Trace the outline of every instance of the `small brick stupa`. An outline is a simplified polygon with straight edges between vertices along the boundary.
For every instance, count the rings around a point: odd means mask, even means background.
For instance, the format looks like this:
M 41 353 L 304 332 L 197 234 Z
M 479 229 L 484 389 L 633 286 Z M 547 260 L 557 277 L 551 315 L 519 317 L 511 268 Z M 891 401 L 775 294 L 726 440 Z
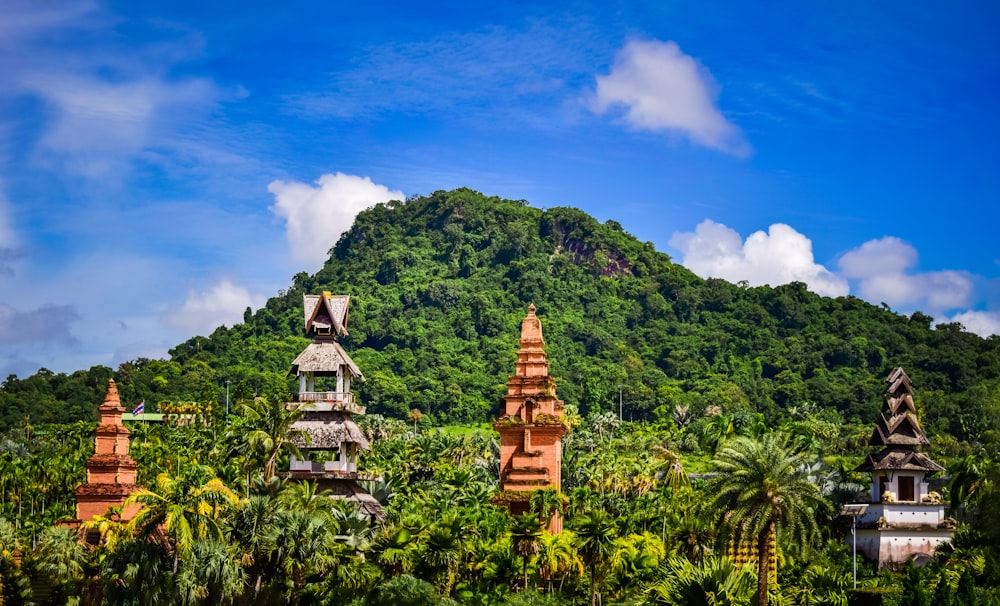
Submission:
M 290 439 L 300 450 L 304 458 L 291 457 L 288 478 L 293 481 L 313 481 L 322 490 L 329 490 L 333 497 L 346 499 L 357 504 L 360 511 L 379 519 L 385 518 L 380 503 L 359 484 L 357 480 L 372 480 L 373 476 L 358 471 L 358 451 L 370 449 L 369 441 L 352 419 L 352 415 L 363 415 L 366 409 L 358 404 L 351 390 L 352 380 L 363 381 L 364 377 L 356 364 L 337 341 L 337 336 L 347 336 L 349 296 L 335 296 L 324 292 L 320 295 L 304 295 L 305 334 L 313 340 L 293 362 L 290 373 L 299 378 L 300 387 L 294 402 L 288 403 L 288 409 L 304 408 L 303 415 L 291 425 L 296 434 Z
M 555 381 L 549 374 L 540 320 L 535 314 L 536 306 L 530 305 L 523 321 L 515 374 L 509 378 L 507 393 L 500 418 L 493 425 L 500 435 L 500 487 L 503 492 L 492 500 L 496 503 L 507 506 L 513 514 L 518 515 L 528 511 L 531 492 L 551 487 L 561 491 L 561 438 L 567 431 L 564 421 L 564 403 L 556 397 Z M 562 518 L 557 510 L 548 526 L 553 534 L 562 530 Z
M 124 410 L 121 405 L 116 385 L 113 379 L 108 382 L 103 402 L 99 409 L 100 419 L 95 438 L 95 451 L 86 464 L 88 481 L 76 490 L 76 518 L 81 522 L 87 522 L 95 516 L 107 516 L 110 506 L 120 507 L 131 493 L 141 488 L 136 483 L 137 464 L 129 455 L 129 430 L 121 423 Z M 142 505 L 135 503 L 121 512 L 121 520 L 126 521 L 132 518 Z
M 944 469 L 925 454 L 918 451 L 918 447 L 928 445 L 929 441 L 917 419 L 910 379 L 902 368 L 895 368 L 887 378 L 888 388 L 869 445 L 882 447 L 880 451 L 870 455 L 855 471 L 871 473 L 870 503 L 858 521 L 857 546 L 859 551 L 881 567 L 900 567 L 911 561 L 923 564 L 932 557 L 938 546 L 950 540 L 953 534 L 954 523 L 945 517 L 945 507 L 939 494 L 928 491 L 927 477 Z

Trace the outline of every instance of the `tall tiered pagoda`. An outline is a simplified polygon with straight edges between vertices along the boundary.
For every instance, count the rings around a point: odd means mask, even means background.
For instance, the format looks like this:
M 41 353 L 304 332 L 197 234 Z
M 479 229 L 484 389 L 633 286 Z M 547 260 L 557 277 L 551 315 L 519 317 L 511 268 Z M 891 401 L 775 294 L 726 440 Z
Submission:
M 540 320 L 535 314 L 536 308 L 532 303 L 522 323 L 520 343 L 515 372 L 509 379 L 507 391 L 500 418 L 493 425 L 500 435 L 500 487 L 503 492 L 494 499 L 495 503 L 507 505 L 513 514 L 517 515 L 528 511 L 531 492 L 551 487 L 561 491 L 561 439 L 567 430 L 564 421 L 564 403 L 556 397 L 555 381 L 549 374 Z M 554 533 L 561 532 L 562 518 L 557 510 L 549 524 L 549 530 Z
M 902 368 L 896 368 L 887 377 L 888 388 L 869 445 L 882 447 L 880 451 L 870 455 L 855 471 L 871 473 L 870 503 L 852 506 L 856 512 L 865 509 L 858 519 L 857 550 L 880 567 L 900 567 L 911 561 L 922 563 L 932 557 L 937 547 L 950 540 L 953 534 L 953 524 L 945 516 L 945 507 L 939 494 L 929 491 L 927 477 L 945 469 L 920 451 L 919 447 L 929 445 L 929 441 L 918 421 L 910 379 Z
M 76 517 L 79 522 L 87 522 L 95 516 L 107 515 L 111 506 L 120 507 L 129 495 L 141 487 L 136 484 L 137 463 L 129 456 L 129 431 L 122 423 L 123 410 L 115 382 L 112 378 L 108 383 L 103 401 L 99 408 L 100 418 L 95 437 L 95 452 L 86 462 L 87 482 L 76 489 Z M 135 503 L 121 512 L 121 520 L 130 520 L 142 505 Z
M 381 506 L 357 481 L 372 478 L 357 470 L 359 450 L 370 448 L 369 442 L 352 419 L 353 414 L 363 415 L 366 409 L 357 403 L 351 388 L 352 381 L 365 381 L 361 371 L 339 343 L 337 337 L 347 335 L 349 296 L 332 296 L 328 291 L 318 295 L 304 295 L 305 334 L 313 340 L 294 360 L 290 372 L 299 378 L 299 392 L 288 405 L 289 409 L 303 408 L 302 416 L 292 425 L 292 441 L 302 452 L 304 459 L 290 458 L 289 478 L 294 481 L 315 481 L 320 490 L 329 490 L 333 496 L 355 502 L 364 513 L 380 518 L 384 516 Z

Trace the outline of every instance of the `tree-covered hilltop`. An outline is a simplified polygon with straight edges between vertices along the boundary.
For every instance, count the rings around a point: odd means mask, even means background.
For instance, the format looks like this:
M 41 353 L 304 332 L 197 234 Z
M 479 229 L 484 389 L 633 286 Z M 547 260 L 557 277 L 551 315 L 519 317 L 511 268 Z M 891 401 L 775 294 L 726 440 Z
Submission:
M 931 318 L 919 312 L 907 317 L 852 297 L 825 298 L 808 291 L 803 283 L 758 288 L 698 277 L 646 243 L 639 242 L 613 221 L 602 223 L 573 208 L 538 208 L 461 189 L 379 205 L 360 213 L 318 274 L 297 273 L 291 285 L 238 325 L 193 338 L 172 349 L 170 361 L 141 359 L 123 364 L 114 372 L 101 366 L 67 376 L 43 371 L 27 379 L 8 378 L 3 384 L 0 429 L 29 414 L 37 422 L 66 422 L 91 416 L 98 400 L 97 387 L 113 373 L 127 403 L 187 400 L 223 407 L 227 380 L 233 401 L 287 383 L 286 370 L 307 341 L 302 336 L 301 295 L 325 290 L 353 297 L 345 345 L 367 376 L 360 395 L 371 411 L 401 418 L 414 407 L 440 421 L 484 420 L 492 416 L 516 357 L 518 324 L 530 302 L 537 306 L 560 396 L 586 413 L 617 408 L 620 392 L 626 418 L 665 419 L 683 407 L 696 416 L 709 405 L 730 412 L 760 411 L 770 423 L 792 408 L 834 408 L 848 421 L 870 422 L 878 408 L 885 374 L 893 366 L 904 366 L 918 388 L 930 433 L 948 432 L 960 440 L 1000 440 L 1000 338 L 980 339 L 955 324 L 931 326 Z

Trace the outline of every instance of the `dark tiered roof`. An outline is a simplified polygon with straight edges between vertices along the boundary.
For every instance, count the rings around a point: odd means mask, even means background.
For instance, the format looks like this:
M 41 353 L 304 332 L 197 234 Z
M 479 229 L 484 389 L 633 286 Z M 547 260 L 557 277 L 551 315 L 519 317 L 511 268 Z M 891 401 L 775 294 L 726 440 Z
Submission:
M 868 445 L 884 447 L 879 453 L 869 455 L 867 459 L 856 471 L 869 472 L 880 470 L 921 470 L 932 473 L 945 469 L 924 454 L 916 451 L 917 446 L 928 445 L 929 441 L 919 423 L 912 395 L 913 391 L 910 379 L 902 368 L 898 367 L 888 375 L 886 381 L 888 385 L 882 408 Z

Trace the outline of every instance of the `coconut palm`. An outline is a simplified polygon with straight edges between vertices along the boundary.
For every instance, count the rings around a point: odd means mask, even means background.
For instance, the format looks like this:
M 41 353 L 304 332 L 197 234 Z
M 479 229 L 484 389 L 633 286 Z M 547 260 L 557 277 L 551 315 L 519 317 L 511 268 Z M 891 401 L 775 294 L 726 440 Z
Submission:
M 140 536 L 150 536 L 157 532 L 161 525 L 174 551 L 174 573 L 180 558 L 189 555 L 196 539 L 203 538 L 223 539 L 219 522 L 221 514 L 228 508 L 237 505 L 239 498 L 215 477 L 210 468 L 193 464 L 184 469 L 176 477 L 163 472 L 157 477 L 156 490 L 142 489 L 131 494 L 125 503 L 125 508 L 134 503 L 141 503 L 142 507 L 129 523 L 128 528 Z
M 757 600 L 759 606 L 768 604 L 768 575 L 771 556 L 771 535 L 781 528 L 788 531 L 805 545 L 819 533 L 815 515 L 825 504 L 817 488 L 804 473 L 808 459 L 804 454 L 791 447 L 783 435 L 771 432 L 758 440 L 744 437 L 732 438 L 716 455 L 712 465 L 721 474 L 713 483 L 715 493 L 714 506 L 733 530 L 737 542 L 752 541 L 756 548 L 758 577 Z
M 282 452 L 299 455 L 298 449 L 290 439 L 300 432 L 291 428 L 305 411 L 305 407 L 301 406 L 291 411 L 287 408 L 284 399 L 276 395 L 271 395 L 246 402 L 239 408 L 246 419 L 249 431 L 246 435 L 246 441 L 252 450 L 260 455 L 263 462 L 264 480 L 268 480 L 275 474 L 278 457 Z

